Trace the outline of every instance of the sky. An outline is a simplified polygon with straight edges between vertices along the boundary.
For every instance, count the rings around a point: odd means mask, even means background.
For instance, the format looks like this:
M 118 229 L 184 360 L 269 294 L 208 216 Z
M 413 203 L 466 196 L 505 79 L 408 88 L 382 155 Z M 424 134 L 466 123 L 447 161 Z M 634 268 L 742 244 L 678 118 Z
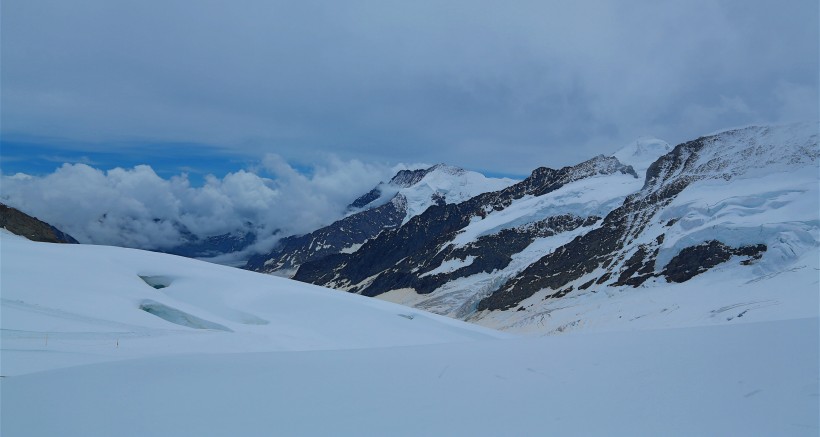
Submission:
M 525 177 L 537 166 L 559 167 L 574 164 L 601 153 L 610 154 L 639 137 L 654 136 L 675 144 L 722 129 L 751 124 L 818 120 L 818 5 L 816 0 L 751 1 L 741 0 L 692 0 L 680 2 L 592 0 L 586 1 L 271 1 L 267 0 L 213 1 L 3 0 L 0 12 L 0 168 L 5 179 L 19 172 L 32 176 L 32 185 L 64 171 L 66 163 L 106 173 L 119 167 L 129 175 L 145 164 L 162 181 L 184 178 L 192 190 L 243 172 L 285 190 L 294 179 L 279 174 L 264 162 L 276 159 L 280 171 L 297 173 L 306 181 L 336 173 L 341 184 L 364 166 L 371 170 L 341 191 L 317 192 L 338 209 L 401 166 L 443 162 L 497 176 Z M 1 185 L 2 198 L 19 197 L 19 183 Z

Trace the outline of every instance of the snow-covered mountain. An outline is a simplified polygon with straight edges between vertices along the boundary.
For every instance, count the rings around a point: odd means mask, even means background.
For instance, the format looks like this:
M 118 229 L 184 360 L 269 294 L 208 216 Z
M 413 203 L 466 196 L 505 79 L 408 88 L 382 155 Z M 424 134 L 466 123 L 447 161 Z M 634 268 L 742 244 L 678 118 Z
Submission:
M 250 257 L 245 269 L 291 277 L 303 262 L 318 260 L 334 254 L 355 252 L 363 244 L 386 230 L 397 228 L 431 206 L 458 203 L 485 192 L 495 191 L 513 184 L 514 180 L 503 178 L 489 178 L 479 173 L 441 164 L 424 169 L 401 170 L 387 183 L 382 182 L 370 191 L 356 199 L 348 208 L 349 214 L 342 219 L 308 234 L 283 238 L 271 252 Z
M 820 209 L 818 205 L 818 138 L 817 123 L 779 127 L 754 127 L 725 132 L 681 144 L 649 166 L 644 186 L 605 217 L 595 228 L 560 247 L 529 266 L 479 303 L 472 319 L 483 319 L 485 324 L 519 326 L 542 323 L 544 318 L 553 318 L 554 330 L 566 325 L 596 321 L 590 314 L 573 320 L 560 320 L 553 311 L 571 302 L 588 301 L 587 305 L 606 305 L 611 293 L 627 295 L 637 288 L 645 288 L 661 294 L 681 295 L 694 285 L 673 286 L 715 269 L 699 281 L 716 281 L 726 276 L 733 278 L 716 297 L 732 309 L 728 317 L 750 316 L 779 309 L 760 310 L 761 306 L 795 305 L 816 300 L 818 256 L 820 244 Z M 668 302 L 635 307 L 622 318 L 656 317 L 681 306 Z M 491 313 L 516 308 L 519 314 L 511 319 Z M 693 313 L 690 317 L 709 317 L 713 313 Z
M 683 327 L 686 321 L 668 317 L 671 328 L 538 337 L 517 337 L 399 305 L 279 278 L 170 255 L 114 247 L 36 243 L 0 230 L 0 393 L 0 434 L 11 437 L 28 435 L 95 436 L 195 435 L 199 436 L 340 435 L 382 436 L 387 435 L 609 435 L 818 435 L 818 348 L 820 344 L 815 282 L 814 300 L 804 299 L 801 307 L 760 301 L 721 326 Z M 681 305 L 718 303 L 727 283 L 716 281 L 685 301 L 676 296 Z M 714 316 L 724 319 L 741 309 L 726 308 Z M 768 311 L 772 321 L 754 322 L 760 311 Z M 782 286 L 801 286 L 780 275 Z
M 663 325 L 674 309 L 679 323 L 716 317 L 722 307 L 740 308 L 733 317 L 778 312 L 778 305 L 789 306 L 817 298 L 818 206 L 818 160 L 817 123 L 774 127 L 750 127 L 707 136 L 671 148 L 663 141 L 643 138 L 608 157 L 600 156 L 581 164 L 556 170 L 540 167 L 528 179 L 499 191 L 485 193 L 460 203 L 433 206 L 400 227 L 373 238 L 354 253 L 335 255 L 304 263 L 293 278 L 414 306 L 493 327 L 518 330 L 562 331 L 593 322 L 591 312 L 607 307 L 614 324 L 650 318 Z M 726 275 L 736 279 L 715 299 L 680 310 L 673 296 L 684 297 L 706 271 L 705 280 L 720 280 Z M 655 291 L 669 296 L 649 305 L 621 305 L 639 295 L 644 301 Z M 786 292 L 776 293 L 780 280 L 793 284 Z
M 368 193 L 355 200 L 349 207 L 353 211 L 377 207 L 396 198 L 403 198 L 405 213 L 402 224 L 434 205 L 442 205 L 462 202 L 482 193 L 500 190 L 518 181 L 507 178 L 489 178 L 479 173 L 443 164 L 438 164 L 425 169 L 399 171 L 388 183 L 381 183 Z

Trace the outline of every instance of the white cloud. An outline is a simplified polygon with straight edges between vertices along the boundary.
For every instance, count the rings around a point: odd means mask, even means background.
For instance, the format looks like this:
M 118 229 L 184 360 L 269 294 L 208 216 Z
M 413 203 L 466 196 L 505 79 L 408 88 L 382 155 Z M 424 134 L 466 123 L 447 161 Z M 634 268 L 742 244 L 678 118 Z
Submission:
M 781 81 L 774 90 L 774 95 L 779 105 L 778 110 L 779 122 L 816 121 L 820 115 L 818 88 L 814 87 L 797 84 L 786 81 Z
M 338 219 L 352 200 L 391 176 L 392 169 L 388 166 L 329 157 L 306 174 L 300 173 L 277 155 L 267 155 L 257 172 L 242 170 L 228 174 L 221 178 L 209 175 L 202 186 L 193 187 L 185 174 L 166 179 L 158 176 L 149 165 L 139 165 L 129 169 L 117 168 L 105 171 L 82 164 L 65 164 L 52 173 L 41 177 L 19 174 L 2 177 L 1 200 L 66 231 L 83 243 L 115 245 L 142 248 L 169 248 L 181 243 L 184 228 L 197 236 L 209 236 L 232 232 L 254 230 L 264 238 L 256 245 L 260 250 L 269 249 L 276 239 L 284 235 L 307 232 Z M 281 232 L 275 237 L 271 237 L 276 230 Z
M 706 134 L 708 131 L 713 130 L 716 124 L 720 127 L 719 120 L 750 120 L 757 121 L 758 117 L 740 97 L 719 96 L 718 101 L 709 105 L 697 104 L 690 105 L 682 109 L 681 114 L 681 120 L 691 126 L 699 132 Z M 723 125 L 723 128 L 727 128 L 732 127 Z

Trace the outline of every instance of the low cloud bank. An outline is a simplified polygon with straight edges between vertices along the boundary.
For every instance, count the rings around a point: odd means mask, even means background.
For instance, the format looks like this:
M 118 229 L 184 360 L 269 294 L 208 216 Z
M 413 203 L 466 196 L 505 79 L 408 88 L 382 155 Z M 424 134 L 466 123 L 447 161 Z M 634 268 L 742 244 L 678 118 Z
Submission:
M 33 176 L 24 174 L 2 175 L 0 198 L 3 202 L 50 223 L 85 243 L 111 245 L 148 249 L 169 249 L 184 242 L 187 232 L 200 237 L 205 237 L 235 232 L 255 231 L 261 238 L 252 249 L 256 251 L 269 250 L 281 236 L 307 232 L 340 218 L 351 201 L 405 166 L 391 166 L 330 158 L 306 172 L 299 172 L 277 155 L 268 154 L 256 168 L 229 173 L 221 178 L 209 175 L 202 186 L 192 186 L 185 173 L 166 180 L 157 175 L 149 165 L 139 165 L 129 169 L 117 168 L 105 171 L 83 164 L 64 164 L 52 173 L 44 176 Z

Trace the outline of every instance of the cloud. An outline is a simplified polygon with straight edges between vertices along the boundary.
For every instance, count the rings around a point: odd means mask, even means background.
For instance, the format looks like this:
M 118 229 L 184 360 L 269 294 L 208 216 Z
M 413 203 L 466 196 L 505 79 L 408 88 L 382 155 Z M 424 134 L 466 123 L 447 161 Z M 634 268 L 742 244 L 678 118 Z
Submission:
M 151 249 L 167 249 L 182 243 L 186 231 L 204 237 L 233 232 L 255 231 L 263 238 L 254 249 L 267 250 L 281 236 L 307 232 L 340 218 L 351 201 L 391 175 L 394 168 L 331 156 L 305 173 L 296 170 L 279 156 L 270 153 L 256 169 L 232 172 L 221 178 L 209 175 L 202 186 L 192 186 L 185 173 L 166 179 L 158 176 L 150 166 L 139 165 L 129 169 L 117 168 L 105 171 L 83 164 L 64 164 L 51 174 L 36 176 L 21 174 L 2 176 L 1 200 L 62 229 L 84 243 L 102 244 Z
M 779 122 L 811 121 L 815 121 L 817 117 L 812 117 L 812 114 L 817 114 L 820 99 L 820 95 L 817 88 L 809 86 L 791 83 L 787 81 L 779 82 L 774 90 L 774 95 L 776 100 L 779 104 L 778 112 Z
M 733 97 L 719 96 L 716 102 L 708 105 L 702 104 L 693 104 L 684 108 L 681 112 L 682 119 L 697 129 L 705 134 L 709 131 L 709 127 L 715 125 L 716 120 L 722 120 L 726 123 L 730 120 L 743 120 L 756 115 L 742 99 L 738 97 Z M 727 125 L 726 128 L 731 127 Z
M 475 169 L 527 175 L 536 165 L 566 166 L 650 134 L 676 142 L 736 124 L 792 118 L 816 119 L 819 111 L 779 84 L 787 83 L 813 97 L 818 91 L 818 6 L 816 0 L 763 1 L 699 0 L 680 2 L 590 0 L 585 2 L 397 1 L 295 2 L 256 0 L 233 2 L 173 0 L 111 3 L 105 0 L 7 0 L 2 3 L 3 136 L 37 135 L 109 151 L 118 142 L 197 143 L 261 160 L 265 153 L 274 152 L 290 162 L 311 163 L 328 153 L 369 162 L 440 161 Z M 732 110 L 720 97 L 743 102 L 748 111 Z

